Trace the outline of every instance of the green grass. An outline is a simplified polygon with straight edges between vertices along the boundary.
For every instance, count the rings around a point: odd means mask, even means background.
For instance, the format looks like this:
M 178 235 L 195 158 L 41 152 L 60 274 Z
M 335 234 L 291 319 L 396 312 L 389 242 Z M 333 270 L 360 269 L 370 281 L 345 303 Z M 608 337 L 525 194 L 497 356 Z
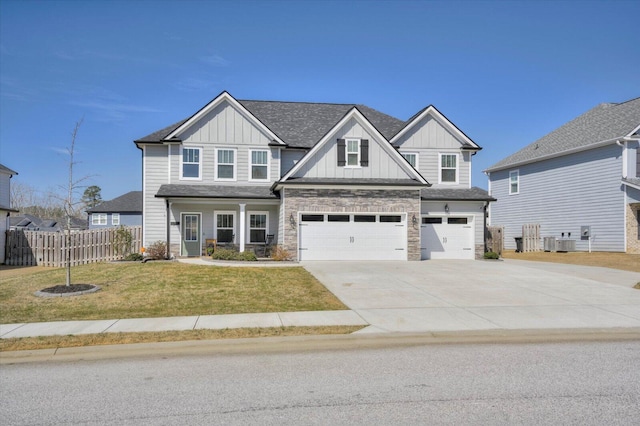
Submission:
M 41 298 L 34 295 L 36 291 L 52 286 L 65 283 L 65 269 L 54 269 L 22 274 L 3 276 L 0 282 L 0 323 L 38 322 L 49 321 L 156 317 L 271 312 L 306 311 L 348 309 L 310 274 L 301 267 L 281 268 L 233 268 L 191 265 L 174 262 L 150 262 L 146 263 L 105 263 L 85 265 L 72 268 L 72 284 L 88 283 L 102 286 L 101 291 L 80 296 L 68 297 Z

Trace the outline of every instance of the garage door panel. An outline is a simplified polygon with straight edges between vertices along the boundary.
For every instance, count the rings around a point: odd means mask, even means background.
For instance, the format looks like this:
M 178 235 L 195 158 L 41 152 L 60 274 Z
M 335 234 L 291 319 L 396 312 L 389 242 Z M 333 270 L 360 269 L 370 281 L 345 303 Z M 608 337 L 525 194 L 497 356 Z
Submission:
M 407 260 L 406 240 L 406 221 L 403 216 L 402 222 L 379 222 L 379 216 L 376 216 L 376 222 L 354 222 L 351 215 L 351 220 L 347 222 L 328 222 L 325 217 L 325 221 L 307 222 L 301 221 L 299 227 L 300 260 Z
M 454 218 L 423 218 L 421 229 L 421 255 L 422 259 L 473 259 L 475 255 L 473 238 L 474 232 L 473 218 L 464 218 L 456 217 Z

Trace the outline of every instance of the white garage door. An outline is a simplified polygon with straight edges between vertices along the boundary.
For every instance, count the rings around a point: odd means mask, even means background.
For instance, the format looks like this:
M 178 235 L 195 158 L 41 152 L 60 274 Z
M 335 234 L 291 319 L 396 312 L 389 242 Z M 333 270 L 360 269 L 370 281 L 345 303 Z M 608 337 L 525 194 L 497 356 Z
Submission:
M 366 214 L 342 213 L 320 214 L 301 214 L 299 218 L 299 260 L 407 260 L 407 242 L 406 215 L 402 213 L 394 214 Z
M 421 255 L 422 259 L 474 259 L 475 255 L 474 251 L 473 230 L 473 217 L 423 217 L 421 227 Z

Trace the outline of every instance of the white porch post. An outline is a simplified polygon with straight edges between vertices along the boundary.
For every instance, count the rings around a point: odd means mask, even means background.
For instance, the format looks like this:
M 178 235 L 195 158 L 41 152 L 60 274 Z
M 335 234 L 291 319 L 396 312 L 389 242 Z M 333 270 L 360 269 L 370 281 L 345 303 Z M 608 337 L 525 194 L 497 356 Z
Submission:
M 239 237 L 240 241 L 239 250 L 240 252 L 244 252 L 245 248 L 245 230 L 246 226 L 245 223 L 246 217 L 245 210 L 246 204 L 239 204 L 240 209 L 239 226 Z

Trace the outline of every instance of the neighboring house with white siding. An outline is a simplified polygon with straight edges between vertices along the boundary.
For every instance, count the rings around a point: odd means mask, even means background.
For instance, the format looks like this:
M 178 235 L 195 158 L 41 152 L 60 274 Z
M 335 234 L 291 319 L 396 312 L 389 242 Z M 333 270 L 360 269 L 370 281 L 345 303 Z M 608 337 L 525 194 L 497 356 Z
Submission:
M 87 209 L 89 229 L 96 229 L 109 227 L 126 226 L 142 226 L 142 207 L 143 203 L 142 196 L 142 191 L 131 191 L 127 193 L 108 201 L 104 201 L 92 208 Z
M 172 256 L 199 256 L 205 248 L 206 240 L 215 239 L 218 244 L 235 246 L 241 251 L 254 249 L 271 240 L 286 249 L 298 260 L 416 260 L 434 258 L 472 258 L 482 256 L 484 249 L 485 209 L 492 198 L 484 191 L 471 185 L 471 158 L 481 148 L 431 105 L 405 122 L 363 105 L 237 100 L 225 91 L 190 117 L 135 141 L 142 154 L 143 176 L 143 238 L 145 246 L 159 240 L 167 242 Z
M 6 232 L 9 228 L 9 216 L 11 212 L 17 212 L 17 210 L 11 208 L 11 183 L 10 181 L 13 176 L 19 174 L 0 163 L 0 264 L 4 264 L 5 258 Z
M 523 224 L 540 224 L 541 238 L 548 237 L 575 240 L 576 251 L 604 251 L 640 253 L 640 97 L 626 102 L 601 104 L 485 170 L 489 180 L 489 193 L 498 200 L 490 206 L 489 223 L 504 226 L 505 248 L 515 248 L 515 237 L 521 236 Z

